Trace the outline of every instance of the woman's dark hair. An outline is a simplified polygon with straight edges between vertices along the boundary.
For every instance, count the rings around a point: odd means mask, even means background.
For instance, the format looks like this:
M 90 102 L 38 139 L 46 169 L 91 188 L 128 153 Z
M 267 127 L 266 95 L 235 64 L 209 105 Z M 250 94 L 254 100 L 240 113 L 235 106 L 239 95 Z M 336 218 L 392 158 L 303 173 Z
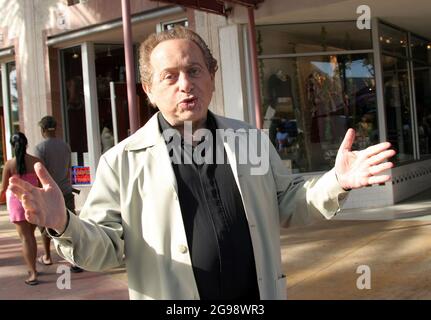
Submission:
M 11 136 L 10 141 L 11 144 L 14 149 L 17 165 L 17 171 L 19 175 L 22 175 L 26 173 L 25 159 L 26 149 L 28 142 L 27 138 L 26 137 L 23 133 L 19 132 L 17 132 Z

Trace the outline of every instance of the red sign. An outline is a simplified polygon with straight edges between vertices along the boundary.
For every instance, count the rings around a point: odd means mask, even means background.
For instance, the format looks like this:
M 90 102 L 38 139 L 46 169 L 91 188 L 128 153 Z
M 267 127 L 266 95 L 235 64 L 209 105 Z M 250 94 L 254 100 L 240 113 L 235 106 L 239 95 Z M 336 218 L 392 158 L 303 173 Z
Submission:
M 72 184 L 91 184 L 91 182 L 90 167 L 78 166 L 73 166 L 72 169 Z

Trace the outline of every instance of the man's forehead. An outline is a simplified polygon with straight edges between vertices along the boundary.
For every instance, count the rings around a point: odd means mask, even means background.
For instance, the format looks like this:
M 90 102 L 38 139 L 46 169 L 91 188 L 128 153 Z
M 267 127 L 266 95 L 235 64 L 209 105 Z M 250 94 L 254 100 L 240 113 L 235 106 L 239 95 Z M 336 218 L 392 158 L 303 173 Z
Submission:
M 170 39 L 172 40 L 167 40 L 160 43 L 154 48 L 151 54 L 151 64 L 163 65 L 175 63 L 179 60 L 183 60 L 189 64 L 200 63 L 204 61 L 203 53 L 197 44 L 190 40 L 184 39 Z

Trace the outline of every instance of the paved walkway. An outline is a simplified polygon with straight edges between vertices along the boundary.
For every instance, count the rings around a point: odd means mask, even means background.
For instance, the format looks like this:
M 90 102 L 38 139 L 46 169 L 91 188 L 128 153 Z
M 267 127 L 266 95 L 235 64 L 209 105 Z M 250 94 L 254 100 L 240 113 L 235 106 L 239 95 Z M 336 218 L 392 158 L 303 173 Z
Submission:
M 103 273 L 85 272 L 75 274 L 71 273 L 71 288 L 60 290 L 57 286 L 57 281 L 62 274 L 61 269 L 57 274 L 57 267 L 64 265 L 69 265 L 56 254 L 55 249 L 52 249 L 52 255 L 55 263 L 50 266 L 43 266 L 38 263 L 37 268 L 40 273 L 39 280 L 39 285 L 33 286 L 29 286 L 24 283 L 27 274 L 27 270 L 22 256 L 20 240 L 13 224 L 9 222 L 9 218 L 5 206 L 0 206 L 0 299 L 69 299 L 73 300 L 78 299 L 116 299 L 120 300 L 129 299 L 127 285 L 127 276 L 122 268 Z M 43 253 L 39 230 L 35 230 L 39 246 L 38 250 L 39 254 Z
M 326 221 L 310 227 L 284 229 L 281 236 L 283 265 L 287 275 L 288 299 L 431 299 L 431 190 L 427 190 L 411 199 L 390 207 L 361 210 L 347 210 L 339 215 L 336 220 Z M 356 284 L 363 271 L 358 272 L 358 267 L 366 264 L 370 269 L 371 289 L 358 289 Z M 362 216 L 363 221 L 350 221 L 351 217 L 360 218 L 359 212 Z M 396 220 L 381 220 L 399 218 Z
M 431 189 L 411 199 L 392 207 L 343 212 L 337 219 L 302 228 L 291 228 L 281 230 L 283 270 L 287 275 L 288 299 L 431 299 Z M 56 264 L 49 266 L 39 266 L 41 284 L 33 287 L 24 284 L 26 270 L 21 253 L 21 246 L 13 224 L 9 223 L 7 213 L 4 206 L 0 208 L 0 299 L 128 299 L 126 275 L 123 268 L 103 273 L 84 272 L 79 274 L 72 274 L 71 290 L 59 290 L 56 284 L 59 276 L 56 272 L 58 266 L 66 263 L 52 250 Z M 371 289 L 358 290 L 356 283 L 361 274 L 357 274 L 358 267 L 365 265 L 370 268 L 370 279 Z M 357 218 L 358 213 L 363 214 L 365 219 L 394 219 L 398 220 L 352 221 L 343 219 Z M 40 245 L 39 252 L 43 253 Z

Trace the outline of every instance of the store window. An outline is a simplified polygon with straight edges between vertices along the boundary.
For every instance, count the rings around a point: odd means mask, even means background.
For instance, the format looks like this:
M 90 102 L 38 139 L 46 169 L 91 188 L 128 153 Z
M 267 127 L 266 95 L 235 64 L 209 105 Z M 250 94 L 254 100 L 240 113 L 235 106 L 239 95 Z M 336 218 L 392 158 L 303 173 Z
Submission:
M 86 120 L 83 83 L 82 69 L 81 50 L 80 46 L 73 47 L 61 50 L 61 59 L 63 71 L 62 74 L 63 86 L 65 129 L 66 139 L 71 148 L 72 154 L 71 163 L 73 167 L 77 166 L 86 168 L 90 166 L 88 155 L 88 150 L 86 126 Z
M 157 27 L 157 32 L 166 31 L 173 29 L 175 27 L 180 26 L 188 28 L 189 24 L 187 19 L 180 19 L 178 20 L 171 21 L 165 22 L 161 22 Z
M 95 61 L 97 84 L 97 90 L 101 144 L 102 154 L 112 147 L 115 142 L 113 121 L 117 121 L 121 116 L 120 123 L 121 123 L 120 130 L 121 134 L 120 141 L 128 136 L 129 125 L 127 104 L 123 106 L 116 106 L 116 108 L 121 108 L 120 113 L 116 113 L 113 118 L 112 111 L 110 82 L 125 84 L 125 67 L 124 46 L 116 44 L 95 44 L 95 53 L 96 57 Z
M 421 160 L 422 159 L 431 157 L 431 41 L 412 35 L 411 39 L 411 43 L 413 63 L 413 68 L 415 91 L 415 98 L 418 126 L 419 151 Z
M 386 115 L 387 139 L 398 153 L 393 159 L 394 162 L 399 163 L 412 160 L 414 159 L 414 150 L 412 120 L 412 103 L 410 98 L 409 65 L 407 46 L 407 33 L 382 24 L 380 28 L 380 40 L 382 52 L 383 90 Z
M 353 126 L 357 131 L 356 148 L 365 148 L 379 141 L 373 53 L 343 53 L 344 46 L 339 45 L 336 50 L 337 54 L 295 55 L 287 56 L 283 53 L 266 58 L 264 54 L 260 56 L 259 61 L 264 120 L 264 128 L 269 129 L 270 140 L 278 151 L 282 159 L 286 161 L 294 173 L 324 171 L 330 169 L 334 164 L 337 151 L 347 129 Z M 361 42 L 371 34 L 364 36 L 361 30 L 360 44 L 352 40 L 350 48 L 360 48 L 372 46 Z M 307 46 L 321 52 L 320 42 L 314 43 L 307 39 Z M 277 39 L 270 39 L 274 43 L 291 42 L 279 34 Z M 301 33 L 298 26 L 294 25 L 295 34 L 304 34 L 313 27 L 306 25 L 305 31 Z M 288 26 L 281 26 L 286 33 L 291 33 Z M 304 47 L 298 40 L 296 47 Z M 314 29 L 325 24 L 316 24 Z M 354 39 L 353 28 L 350 39 Z M 271 30 L 266 26 L 266 31 Z

